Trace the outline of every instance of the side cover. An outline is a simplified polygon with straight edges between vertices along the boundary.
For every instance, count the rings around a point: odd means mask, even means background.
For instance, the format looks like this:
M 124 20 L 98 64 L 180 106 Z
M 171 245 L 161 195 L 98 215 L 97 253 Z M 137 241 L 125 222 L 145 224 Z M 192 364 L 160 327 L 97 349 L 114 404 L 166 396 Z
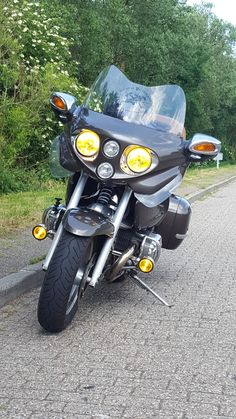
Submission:
M 86 237 L 91 237 L 103 235 L 107 236 L 112 237 L 114 233 L 114 227 L 112 223 L 103 215 L 90 209 L 84 208 L 75 208 L 67 211 L 64 218 L 62 222 L 65 229 L 66 230 L 74 235 Z

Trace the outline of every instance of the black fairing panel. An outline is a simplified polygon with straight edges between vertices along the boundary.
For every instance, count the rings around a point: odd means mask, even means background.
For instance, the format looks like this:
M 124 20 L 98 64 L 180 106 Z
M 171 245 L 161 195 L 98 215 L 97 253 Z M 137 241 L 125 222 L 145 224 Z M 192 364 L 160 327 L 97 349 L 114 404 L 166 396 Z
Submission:
M 87 208 L 75 208 L 67 211 L 63 220 L 63 227 L 69 232 L 78 236 L 91 237 L 104 235 L 107 236 L 112 237 L 114 233 L 114 227 L 112 223 L 104 215 Z
M 130 123 L 83 108 L 80 108 L 75 119 L 68 127 L 68 132 L 61 139 L 61 162 L 62 166 L 74 172 L 79 171 L 83 168 L 92 178 L 97 178 L 96 169 L 99 164 L 108 160 L 113 166 L 114 170 L 114 175 L 109 181 L 116 184 L 127 184 L 136 192 L 142 194 L 151 194 L 156 192 L 178 175 L 182 167 L 186 166 L 186 157 L 184 151 L 184 143 L 183 139 L 171 133 L 164 132 L 143 126 Z M 158 157 L 159 163 L 152 171 L 145 175 L 130 175 L 123 172 L 120 167 L 120 162 L 121 156 L 125 148 L 133 144 L 148 146 Z M 87 161 L 77 156 L 72 146 L 71 137 L 75 137 L 82 128 L 90 129 L 98 133 L 101 140 L 100 152 L 94 161 Z M 114 158 L 108 158 L 103 153 L 103 144 L 109 139 L 113 139 L 118 141 L 120 146 L 120 153 Z M 174 175 L 173 171 L 168 173 L 169 169 L 174 169 Z
M 191 215 L 191 207 L 188 201 L 183 198 L 178 196 L 172 195 L 169 200 L 169 205 L 167 213 L 165 217 L 161 223 L 156 227 L 155 232 L 161 235 L 162 239 L 162 247 L 168 249 L 173 250 L 177 248 L 181 244 L 187 233 Z

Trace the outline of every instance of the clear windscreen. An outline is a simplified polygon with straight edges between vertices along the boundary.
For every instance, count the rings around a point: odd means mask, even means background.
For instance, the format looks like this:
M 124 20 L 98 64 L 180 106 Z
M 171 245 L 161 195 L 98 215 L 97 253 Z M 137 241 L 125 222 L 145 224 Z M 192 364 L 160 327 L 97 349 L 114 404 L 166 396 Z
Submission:
M 57 179 L 69 177 L 72 173 L 66 169 L 61 166 L 60 161 L 60 143 L 59 145 L 60 136 L 57 136 L 53 141 L 51 145 L 49 157 L 49 164 L 51 175 L 55 178 L 59 178 Z
M 178 85 L 166 85 L 155 87 L 148 87 L 131 82 L 118 68 L 112 65 L 103 70 L 91 88 L 87 96 L 83 105 L 92 110 L 124 121 L 175 134 L 181 136 L 184 129 L 186 106 L 186 101 L 184 92 Z

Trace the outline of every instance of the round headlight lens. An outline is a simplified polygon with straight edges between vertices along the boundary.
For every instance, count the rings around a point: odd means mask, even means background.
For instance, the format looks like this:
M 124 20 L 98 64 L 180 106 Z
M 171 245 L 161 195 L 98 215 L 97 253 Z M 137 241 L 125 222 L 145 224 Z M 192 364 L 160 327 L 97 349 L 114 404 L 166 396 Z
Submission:
M 127 153 L 126 160 L 127 165 L 130 170 L 136 173 L 140 173 L 144 172 L 149 169 L 152 163 L 152 159 L 151 152 L 149 151 L 145 148 L 137 146 Z
M 103 179 L 107 179 L 111 177 L 113 177 L 112 176 L 114 172 L 113 166 L 109 163 L 107 162 L 103 162 L 105 163 L 102 163 L 98 166 L 97 171 L 98 176 Z
M 103 148 L 104 154 L 108 157 L 112 157 L 110 158 L 117 156 L 119 152 L 120 146 L 119 148 L 119 144 L 115 141 L 111 140 L 105 143 Z
M 77 151 L 83 156 L 88 157 L 92 157 L 96 155 L 99 151 L 100 144 L 100 140 L 99 136 L 95 132 L 85 129 L 81 131 L 81 132 L 75 140 L 75 146 Z

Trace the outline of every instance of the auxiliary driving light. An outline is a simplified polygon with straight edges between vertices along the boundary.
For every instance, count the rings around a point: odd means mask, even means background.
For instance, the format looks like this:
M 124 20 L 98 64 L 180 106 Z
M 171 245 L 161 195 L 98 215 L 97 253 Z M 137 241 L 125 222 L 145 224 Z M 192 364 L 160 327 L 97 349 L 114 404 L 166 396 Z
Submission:
M 153 261 L 149 258 L 142 258 L 139 262 L 138 266 L 141 272 L 146 273 L 148 273 L 152 271 L 154 267 L 154 265 Z
M 98 154 L 100 146 L 100 139 L 97 133 L 94 132 L 90 130 L 84 129 L 80 133 L 75 140 L 75 147 L 78 153 L 85 157 L 94 157 Z
M 108 140 L 104 145 L 103 149 L 104 153 L 106 156 L 111 158 L 117 156 L 120 148 L 118 143 L 117 142 L 113 140 Z
M 39 224 L 37 225 L 33 228 L 32 233 L 33 237 L 38 240 L 44 240 L 47 236 L 47 232 L 46 228 L 43 224 Z
M 103 179 L 107 179 L 111 177 L 113 177 L 112 176 L 114 172 L 113 166 L 109 163 L 107 162 L 103 162 L 105 163 L 102 163 L 98 166 L 97 171 L 98 176 Z

